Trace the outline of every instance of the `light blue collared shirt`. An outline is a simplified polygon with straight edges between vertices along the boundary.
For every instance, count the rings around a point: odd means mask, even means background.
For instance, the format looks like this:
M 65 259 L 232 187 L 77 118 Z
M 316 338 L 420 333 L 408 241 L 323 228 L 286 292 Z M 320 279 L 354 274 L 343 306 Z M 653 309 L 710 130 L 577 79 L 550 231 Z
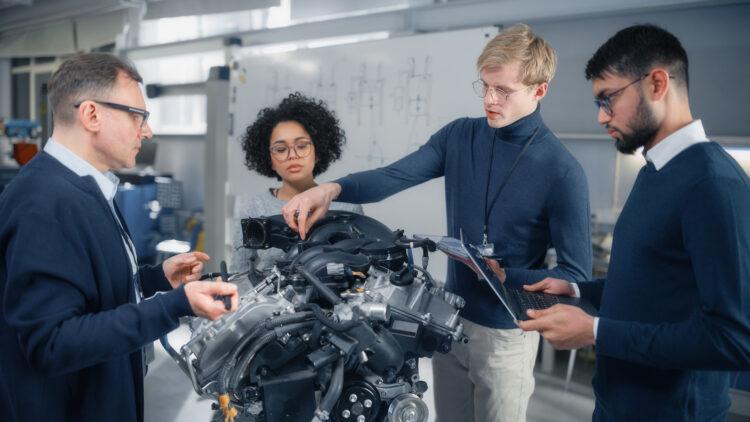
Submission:
M 119 183 L 119 179 L 111 172 L 102 173 L 91 164 L 60 143 L 51 138 L 49 138 L 44 151 L 56 159 L 66 167 L 81 177 L 88 176 L 92 176 L 109 204 L 112 212 L 122 231 L 125 248 L 127 252 L 133 274 L 138 270 L 135 248 L 131 239 L 127 236 L 114 208 L 114 198 L 116 194 Z M 135 296 L 139 299 L 139 291 Z
M 105 198 L 113 207 L 113 202 L 119 183 L 119 179 L 111 172 L 103 173 L 98 170 L 91 164 L 77 155 L 69 149 L 50 137 L 44 149 L 43 150 L 55 158 L 61 163 L 79 176 L 92 176 L 95 180 Z

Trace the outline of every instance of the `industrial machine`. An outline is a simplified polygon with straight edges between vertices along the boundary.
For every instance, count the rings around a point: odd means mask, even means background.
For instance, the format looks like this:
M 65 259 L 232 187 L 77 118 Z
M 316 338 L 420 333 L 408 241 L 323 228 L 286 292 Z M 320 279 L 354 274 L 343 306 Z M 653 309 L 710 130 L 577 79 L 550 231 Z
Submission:
M 0 193 L 19 170 L 19 166 L 24 164 L 31 160 L 34 156 L 41 148 L 41 141 L 39 138 L 41 131 L 41 126 L 37 122 L 25 120 L 6 120 L 0 119 Z
M 41 142 L 39 138 L 41 131 L 41 127 L 38 122 L 25 120 L 8 120 L 0 123 L 0 166 L 13 167 L 27 163 L 41 148 Z
M 401 230 L 394 231 L 372 218 L 352 213 L 331 211 L 313 227 L 304 242 L 288 227 L 280 215 L 242 220 L 245 247 L 259 249 L 275 247 L 285 251 L 284 257 L 268 270 L 229 275 L 228 280 L 239 285 L 240 309 L 213 322 L 197 317 L 191 321 L 192 338 L 177 353 L 164 337 L 161 343 L 190 379 L 198 395 L 217 399 L 223 420 L 286 421 L 368 421 L 425 422 L 429 413 L 421 397 L 428 387 L 419 377 L 419 358 L 450 351 L 453 342 L 467 342 L 458 313 L 465 303 L 462 298 L 440 288 L 426 270 L 430 252 L 436 251 L 432 240 L 407 238 Z M 414 264 L 413 249 L 422 251 L 422 265 Z
M 157 252 L 156 245 L 162 240 L 176 238 L 179 229 L 177 221 L 176 211 L 182 208 L 182 183 L 176 180 L 169 175 L 142 174 L 133 172 L 127 173 L 117 173 L 121 183 L 115 198 L 129 229 L 140 262 L 147 263 L 155 263 Z

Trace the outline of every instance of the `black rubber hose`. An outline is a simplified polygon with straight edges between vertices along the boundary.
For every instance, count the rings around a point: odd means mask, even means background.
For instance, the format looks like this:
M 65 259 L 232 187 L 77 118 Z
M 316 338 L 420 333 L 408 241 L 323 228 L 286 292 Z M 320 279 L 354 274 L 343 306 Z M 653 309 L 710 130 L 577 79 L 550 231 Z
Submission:
M 228 375 L 234 367 L 240 353 L 247 345 L 251 341 L 263 332 L 267 331 L 279 326 L 299 322 L 314 316 L 314 314 L 307 312 L 298 312 L 298 313 L 283 315 L 265 321 L 259 324 L 249 333 L 241 338 L 241 339 L 232 349 L 220 371 L 219 377 L 220 393 L 226 393 L 228 388 Z
M 250 274 L 251 271 L 245 271 L 243 272 L 222 274 L 222 272 L 211 272 L 200 275 L 199 281 L 204 281 L 210 279 L 214 279 L 219 277 L 223 277 L 225 282 L 229 282 L 229 278 L 235 276 L 239 277 Z M 227 276 L 224 278 L 225 274 Z
M 199 279 L 199 281 L 203 281 L 205 280 L 217 278 L 221 276 L 221 273 L 219 272 L 208 272 L 210 273 L 203 274 Z
M 428 238 L 416 239 L 409 238 L 405 237 L 400 238 L 396 239 L 392 242 L 399 246 L 406 248 L 413 248 L 420 247 L 427 248 L 429 252 L 433 252 L 436 250 L 436 246 L 435 242 Z
M 414 266 L 415 270 L 416 269 L 424 275 L 426 279 L 427 283 L 426 283 L 428 288 L 434 286 L 435 282 L 432 276 L 427 272 L 425 268 L 415 265 Z
M 352 320 L 344 322 L 337 322 L 328 317 L 319 305 L 312 303 L 300 304 L 296 309 L 301 311 L 306 310 L 312 311 L 312 313 L 321 323 L 335 331 L 347 331 L 360 323 L 356 320 Z
M 422 266 L 425 270 L 427 268 L 429 261 L 429 252 L 436 252 L 437 247 L 435 242 L 428 238 L 417 239 L 413 239 L 405 237 L 395 239 L 393 243 L 404 248 L 407 250 L 411 250 L 412 248 L 421 247 L 422 249 Z
M 335 404 L 340 396 L 343 389 L 344 377 L 344 357 L 338 359 L 336 366 L 333 372 L 332 377 L 327 390 L 320 403 L 318 408 L 321 413 L 329 415 Z
M 337 295 L 329 288 L 319 279 L 313 274 L 303 267 L 301 267 L 300 272 L 311 285 L 316 289 L 323 299 L 327 300 L 331 304 L 335 305 L 341 302 L 341 298 Z
M 165 335 L 159 338 L 162 347 L 165 349 L 172 359 L 179 361 L 180 357 L 179 355 L 171 345 L 168 340 L 167 335 Z
M 191 374 L 184 359 L 174 349 L 169 342 L 167 335 L 165 335 L 159 338 L 161 344 L 170 356 L 178 365 L 182 371 L 186 374 Z
M 277 338 L 288 333 L 292 334 L 312 326 L 315 322 L 302 322 L 289 325 L 264 334 L 249 346 L 246 352 L 243 352 L 234 369 L 230 374 L 227 389 L 233 389 L 239 382 L 240 377 L 248 368 L 259 351 L 266 345 Z
M 242 362 L 244 363 L 246 357 L 249 362 L 253 359 L 256 353 L 263 347 L 272 341 L 276 339 L 276 333 L 273 331 L 269 331 L 256 339 L 248 348 L 248 352 L 242 355 Z M 235 378 L 238 378 L 237 372 L 236 368 L 242 365 L 233 365 L 231 370 L 221 379 L 222 385 L 222 390 L 227 391 L 234 390 L 231 387 L 235 385 Z

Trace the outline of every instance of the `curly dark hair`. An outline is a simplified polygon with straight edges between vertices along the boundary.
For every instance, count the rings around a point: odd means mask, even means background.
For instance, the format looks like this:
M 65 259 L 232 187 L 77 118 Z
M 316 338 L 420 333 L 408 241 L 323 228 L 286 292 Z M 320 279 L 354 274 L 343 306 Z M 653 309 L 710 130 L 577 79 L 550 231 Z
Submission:
M 345 132 L 339 126 L 339 121 L 333 112 L 327 108 L 324 102 L 307 97 L 297 91 L 284 98 L 276 108 L 265 108 L 259 111 L 256 121 L 252 125 L 248 126 L 242 138 L 242 147 L 245 154 L 245 165 L 251 170 L 268 177 L 275 177 L 281 179 L 272 167 L 269 146 L 271 133 L 279 122 L 294 121 L 303 126 L 310 136 L 315 148 L 316 162 L 313 172 L 314 177 L 326 171 L 332 162 L 340 158 L 343 146 L 346 141 Z

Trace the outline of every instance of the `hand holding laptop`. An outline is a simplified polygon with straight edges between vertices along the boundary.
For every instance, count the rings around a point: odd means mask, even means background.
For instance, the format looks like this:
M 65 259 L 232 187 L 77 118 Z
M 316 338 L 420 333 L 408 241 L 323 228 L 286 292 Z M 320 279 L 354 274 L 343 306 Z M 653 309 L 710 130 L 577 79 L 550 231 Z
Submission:
M 549 308 L 540 310 L 531 309 L 527 310 L 527 315 L 530 319 L 525 321 L 520 320 L 516 323 L 523 331 L 537 331 L 558 350 L 576 349 L 595 344 L 594 327 L 594 317 L 585 312 L 580 307 L 562 304 L 558 304 Z
M 594 343 L 595 339 L 593 335 L 593 317 L 577 307 L 563 304 L 559 304 L 549 308 L 540 310 L 530 308 L 526 312 L 530 320 L 518 322 L 519 327 L 525 331 L 539 331 L 556 349 L 577 349 Z M 539 292 L 554 295 L 576 297 L 572 283 L 564 280 L 549 277 L 531 285 L 524 285 L 524 290 L 531 292 Z
M 524 285 L 523 289 L 529 292 L 538 292 L 556 295 L 575 297 L 575 290 L 570 282 L 564 280 L 548 277 L 538 282 L 530 285 Z

